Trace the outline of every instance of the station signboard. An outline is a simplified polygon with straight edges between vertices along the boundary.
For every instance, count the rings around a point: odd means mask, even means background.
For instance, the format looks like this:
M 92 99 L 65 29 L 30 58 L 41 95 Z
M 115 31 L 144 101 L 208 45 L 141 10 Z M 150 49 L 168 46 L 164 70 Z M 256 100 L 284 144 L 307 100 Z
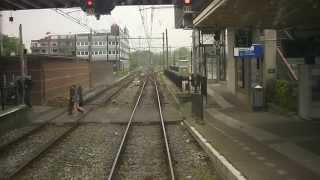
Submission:
M 258 58 L 262 58 L 263 56 L 263 45 L 259 44 L 253 44 L 252 46 L 248 48 L 244 47 L 245 48 L 241 47 L 234 48 L 234 57 L 238 58 L 251 59 Z

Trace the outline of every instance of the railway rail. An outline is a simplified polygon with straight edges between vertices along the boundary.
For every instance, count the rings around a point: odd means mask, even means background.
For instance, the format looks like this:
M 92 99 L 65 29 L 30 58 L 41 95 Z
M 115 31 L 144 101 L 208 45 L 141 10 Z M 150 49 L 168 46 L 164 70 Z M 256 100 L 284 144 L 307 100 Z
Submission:
M 67 136 L 79 127 L 82 120 L 98 106 L 99 106 L 103 103 L 107 103 L 115 96 L 124 88 L 128 86 L 132 81 L 134 76 L 119 84 L 118 88 L 108 96 L 98 100 L 98 103 L 96 102 L 94 107 L 90 102 L 91 107 L 87 111 L 85 114 L 76 119 L 70 126 L 63 130 L 48 141 L 33 151 L 31 155 L 27 157 L 23 157 L 23 160 L 16 165 L 12 168 L 2 169 L 0 166 L 0 179 L 11 179 L 18 175 L 23 169 L 29 165 L 56 144 L 61 141 Z M 18 146 L 26 141 L 27 141 L 28 137 L 38 134 L 44 133 L 46 127 L 49 127 L 49 123 L 54 119 L 51 119 L 46 122 L 38 126 L 27 133 L 22 135 L 21 137 L 17 138 L 12 141 L 1 147 L 0 152 L 0 160 L 1 158 L 1 154 L 5 156 L 6 152 L 10 152 L 13 146 Z M 11 159 L 9 157 L 4 157 L 7 158 Z
M 130 128 L 131 130 L 132 126 L 137 109 L 143 97 L 143 93 L 147 84 L 150 80 L 154 82 L 151 82 L 155 88 L 156 97 L 157 101 L 157 105 L 160 119 L 159 119 L 161 126 L 161 128 L 163 139 L 165 146 L 166 156 L 170 174 L 170 178 L 171 180 L 175 180 L 175 175 L 171 156 L 169 144 L 166 131 L 165 124 L 162 112 L 160 94 L 155 74 L 152 73 L 147 75 L 146 80 L 144 81 L 134 107 L 131 114 L 124 133 L 118 150 L 115 157 L 109 174 L 107 178 L 109 180 L 115 179 L 115 175 L 118 167 L 119 167 L 119 162 L 124 151 L 126 147 L 126 143 L 128 139 Z
M 217 179 L 214 174 L 214 169 L 207 161 L 206 156 L 181 125 L 180 119 L 176 119 L 176 113 L 169 109 L 166 91 L 162 89 L 162 82 L 158 80 L 157 74 L 150 72 L 140 74 L 140 78 L 136 78 L 122 91 L 125 85 L 115 87 L 95 100 L 88 103 L 87 114 L 69 124 L 67 119 L 58 119 L 55 124 L 49 123 L 40 130 L 25 137 L 5 148 L 4 153 L 0 151 L 0 159 L 3 163 L 0 167 L 0 179 L 52 179 L 68 179 L 72 178 L 89 179 L 167 179 L 173 180 L 183 178 L 190 179 L 202 179 L 206 177 L 210 179 Z M 102 105 L 104 101 L 113 102 Z M 196 172 L 193 167 L 200 167 Z M 11 159 L 22 159 L 17 161 Z M 11 156 L 6 156 L 6 152 Z M 8 157 L 6 162 L 4 157 Z M 62 120 L 63 124 L 59 124 Z

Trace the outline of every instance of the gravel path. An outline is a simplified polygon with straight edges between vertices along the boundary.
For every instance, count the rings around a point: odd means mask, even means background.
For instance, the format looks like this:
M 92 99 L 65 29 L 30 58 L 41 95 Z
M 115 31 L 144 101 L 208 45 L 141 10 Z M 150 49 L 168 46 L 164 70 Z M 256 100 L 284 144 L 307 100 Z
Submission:
M 121 91 L 117 96 L 113 97 L 110 103 L 108 103 L 104 106 L 99 107 L 95 109 L 94 113 L 90 113 L 83 121 L 84 122 L 106 123 L 110 123 L 111 122 L 115 123 L 122 122 L 128 122 L 128 117 L 129 119 L 132 109 L 133 104 L 134 106 L 136 95 L 140 87 L 139 84 L 141 83 L 133 82 L 126 88 Z
M 82 125 L 56 146 L 49 150 L 47 154 L 20 173 L 17 179 L 91 179 L 104 179 L 109 173 L 109 169 L 111 168 L 112 162 L 117 150 L 118 145 L 121 140 L 121 134 L 123 133 L 124 127 L 117 125 L 110 125 L 106 126 L 100 125 L 89 124 L 87 125 Z
M 52 125 L 44 127 L 41 131 L 39 131 L 36 133 L 29 136 L 21 142 L 19 142 L 10 146 L 4 151 L 0 154 L 0 180 L 1 178 L 6 176 L 21 164 L 25 159 L 30 158 L 31 155 L 41 147 L 58 135 L 66 131 L 69 127 L 67 126 L 62 127 L 56 126 L 50 126 Z
M 168 135 L 171 153 L 173 158 L 174 164 L 174 168 L 176 175 L 177 179 L 182 180 L 188 179 L 195 180 L 218 180 L 222 179 L 218 177 L 214 167 L 206 153 L 205 153 L 189 133 L 183 126 L 179 125 L 169 125 L 165 128 L 167 128 Z
M 127 144 L 123 153 L 122 158 L 119 163 L 119 167 L 115 175 L 115 179 L 128 180 L 156 180 L 169 179 L 169 175 L 168 166 L 166 159 L 165 149 L 162 137 L 160 126 L 133 126 L 129 133 L 129 137 L 127 141 Z
M 23 136 L 34 129 L 35 127 L 36 129 L 37 125 L 31 125 L 33 124 L 26 126 L 12 130 L 0 137 L 0 146 L 1 148 L 8 143 L 13 141 L 18 138 Z

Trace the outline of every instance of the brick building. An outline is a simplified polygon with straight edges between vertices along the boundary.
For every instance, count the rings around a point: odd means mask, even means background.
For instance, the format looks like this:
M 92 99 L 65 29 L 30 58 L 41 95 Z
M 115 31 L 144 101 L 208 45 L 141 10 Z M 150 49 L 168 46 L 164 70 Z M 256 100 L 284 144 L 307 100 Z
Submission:
M 76 36 L 74 35 L 51 35 L 39 40 L 32 40 L 31 43 L 31 48 L 32 54 L 39 55 L 61 56 L 75 56 L 76 50 Z

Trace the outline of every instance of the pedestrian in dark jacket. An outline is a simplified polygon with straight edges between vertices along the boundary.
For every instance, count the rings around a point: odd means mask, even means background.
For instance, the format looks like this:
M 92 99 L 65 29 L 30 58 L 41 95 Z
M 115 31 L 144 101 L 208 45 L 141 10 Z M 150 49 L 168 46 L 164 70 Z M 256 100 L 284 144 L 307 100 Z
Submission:
M 72 109 L 71 114 L 77 112 L 85 113 L 85 109 L 84 108 L 80 106 L 80 102 L 81 103 L 83 104 L 82 95 L 82 90 L 81 86 L 77 87 L 76 85 L 72 85 L 72 87 L 70 89 L 70 107 L 69 107 L 70 109 L 72 105 Z

